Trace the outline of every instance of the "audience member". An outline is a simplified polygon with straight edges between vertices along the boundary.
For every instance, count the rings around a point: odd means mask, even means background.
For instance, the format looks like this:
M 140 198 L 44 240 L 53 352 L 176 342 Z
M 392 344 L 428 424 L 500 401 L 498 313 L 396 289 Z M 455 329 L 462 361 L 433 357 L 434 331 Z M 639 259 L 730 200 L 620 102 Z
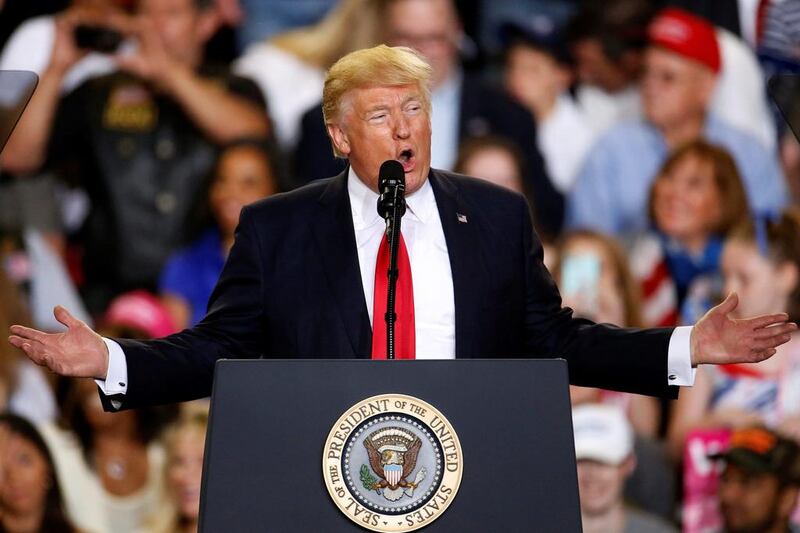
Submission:
M 209 192 L 210 210 L 216 223 L 214 227 L 205 230 L 201 236 L 186 249 L 173 254 L 168 260 L 160 278 L 159 289 L 164 304 L 169 311 L 178 330 L 198 323 L 205 314 L 209 297 L 216 283 L 233 242 L 241 207 L 278 192 L 274 150 L 270 152 L 265 144 L 259 141 L 244 141 L 229 145 L 220 153 Z
M 200 502 L 200 493 L 206 432 L 208 424 L 208 412 L 194 410 L 186 413 L 178 420 L 165 430 L 163 439 L 166 458 L 164 474 L 167 497 L 162 503 L 162 508 L 152 521 L 152 525 L 146 529 L 152 533 L 197 533 Z
M 623 489 L 625 481 L 635 468 L 636 457 L 633 451 L 633 432 L 623 413 L 615 407 L 587 404 L 573 408 L 573 420 L 582 524 L 584 533 L 632 533 L 645 531 L 654 533 L 675 532 L 675 528 L 657 517 L 626 505 L 623 499 Z
M 551 25 L 544 25 L 541 18 L 537 17 L 524 24 L 520 22 L 509 22 L 503 27 L 506 44 L 504 76 L 505 87 L 509 94 L 535 117 L 538 128 L 538 147 L 543 156 L 548 174 L 555 187 L 563 194 L 568 193 L 585 156 L 594 139 L 593 128 L 587 117 L 568 92 L 573 82 L 572 59 L 557 29 Z
M 0 343 L 0 412 L 7 411 L 24 417 L 35 422 L 42 422 L 54 419 L 56 414 L 55 400 L 51 386 L 41 369 L 34 365 L 29 364 L 29 360 L 15 348 L 7 343 Z M 5 268 L 0 268 L 0 327 L 7 327 L 20 321 L 27 324 L 31 323 L 22 295 L 14 283 L 6 273 Z M 7 257 L 0 249 L 0 259 L 5 266 Z
M 525 158 L 526 180 L 540 208 L 536 215 L 541 228 L 554 234 L 561 226 L 563 215 L 563 199 L 547 177 L 542 158 L 537 148 L 535 123 L 531 115 L 501 91 L 487 85 L 476 76 L 463 71 L 458 56 L 458 44 L 461 38 L 462 29 L 452 0 L 387 0 L 382 23 L 387 44 L 394 46 L 408 46 L 421 52 L 433 68 L 432 93 L 432 167 L 449 170 L 453 167 L 460 142 L 464 138 L 492 134 L 507 137 L 517 145 Z M 315 106 L 303 117 L 301 138 L 296 156 L 296 172 L 299 179 L 306 181 L 331 176 L 343 170 L 346 161 L 334 157 L 324 123 L 321 106 Z
M 687 433 L 694 428 L 741 427 L 754 424 L 763 424 L 781 430 L 800 442 L 800 338 L 795 334 L 790 341 L 777 349 L 777 354 L 768 360 L 752 365 L 705 366 L 698 369 L 694 386 L 683 391 L 675 405 L 669 429 L 669 443 L 674 457 L 680 458 Z M 737 291 L 739 304 L 734 313 L 736 317 L 766 312 L 787 312 L 793 318 L 797 318 L 800 304 L 800 210 L 791 207 L 776 222 L 760 217 L 754 222 L 748 222 L 732 231 L 724 246 L 721 263 L 725 292 Z
M 597 131 L 602 132 L 621 122 L 642 118 L 642 110 L 639 87 L 643 71 L 643 59 L 647 43 L 646 30 L 655 3 L 647 0 L 612 0 L 611 2 L 587 3 L 574 19 L 569 32 L 581 84 L 577 90 L 578 100 Z M 709 104 L 711 112 L 727 124 L 755 136 L 769 151 L 775 147 L 775 124 L 767 104 L 762 70 L 754 53 L 740 37 L 718 26 L 715 31 L 720 51 L 720 72 Z
M 245 136 L 263 136 L 269 129 L 258 89 L 254 84 L 203 64 L 203 45 L 214 31 L 218 22 L 209 0 L 141 0 L 138 18 L 133 26 L 138 47 L 134 53 L 115 55 L 120 72 L 89 80 L 59 102 L 62 78 L 82 54 L 75 45 L 73 32 L 76 21 L 64 19 L 58 26 L 51 61 L 25 113 L 3 154 L 8 171 L 24 172 L 38 169 L 47 159 L 66 181 L 79 182 L 91 199 L 91 210 L 81 239 L 84 246 L 85 299 L 92 312 L 103 309 L 112 295 L 127 289 L 153 286 L 168 254 L 185 239 L 186 215 L 202 190 L 203 178 L 213 164 L 215 145 Z
M 733 158 L 725 149 L 697 140 L 684 145 L 673 152 L 659 171 L 651 189 L 648 208 L 652 230 L 636 237 L 629 254 L 632 271 L 641 284 L 643 297 L 643 317 L 645 325 L 667 327 L 680 323 L 692 324 L 710 308 L 713 299 L 719 295 L 719 267 L 724 237 L 734 226 L 746 219 L 749 209 L 745 192 Z
M 639 327 L 641 323 L 639 289 L 629 269 L 625 253 L 620 245 L 608 236 L 589 231 L 578 231 L 565 234 L 559 242 L 554 272 L 565 305 L 573 309 L 576 315 L 601 323 L 610 323 L 622 327 Z M 601 401 L 615 404 L 624 410 L 630 419 L 637 434 L 655 438 L 660 425 L 660 408 L 656 398 L 571 386 L 570 393 L 574 404 Z
M 0 531 L 10 533 L 44 532 L 49 533 L 75 533 L 76 529 L 71 525 L 64 512 L 61 490 L 52 457 L 42 437 L 33 425 L 25 419 L 11 414 L 0 414 Z
M 97 397 L 95 384 L 90 380 L 61 378 L 58 383 L 58 394 L 61 416 L 58 426 L 47 424 L 40 428 L 52 451 L 65 498 L 68 514 L 79 528 L 92 532 L 128 532 L 139 531 L 146 519 L 158 505 L 164 494 L 161 474 L 164 462 L 163 450 L 156 440 L 163 426 L 175 414 L 175 407 L 141 409 L 120 415 L 104 412 Z M 108 337 L 124 336 L 141 339 L 167 335 L 175 331 L 169 316 L 156 297 L 142 291 L 123 295 L 113 300 L 102 322 L 101 330 Z
M 454 167 L 454 172 L 483 179 L 521 194 L 525 194 L 524 174 L 522 157 L 517 146 L 505 138 L 493 136 L 467 138 L 460 146 Z
M 304 113 L 321 100 L 325 72 L 336 60 L 354 50 L 371 47 L 380 43 L 381 2 L 374 0 L 342 0 L 319 23 L 276 35 L 267 40 L 251 45 L 234 65 L 234 71 L 255 81 L 260 87 L 267 101 L 271 119 L 274 123 L 276 138 L 284 149 L 291 151 L 295 149 L 300 131 L 300 122 Z M 292 10 L 297 7 L 292 2 Z
M 746 533 L 750 532 L 773 533 L 795 533 L 800 530 L 800 526 L 789 521 L 797 504 L 800 484 L 800 452 L 796 443 L 764 428 L 750 427 L 733 432 L 728 450 L 712 457 L 722 460 L 724 465 L 719 482 L 719 502 L 725 533 Z
M 601 133 L 623 121 L 638 119 L 641 115 L 641 105 L 638 86 L 643 66 L 644 51 L 647 45 L 646 28 L 654 12 L 652 2 L 645 0 L 612 0 L 601 3 L 585 2 L 566 28 L 566 36 L 576 63 L 576 72 L 579 83 L 576 93 L 577 99 L 596 132 Z
M 645 120 L 625 123 L 609 131 L 592 148 L 569 198 L 567 219 L 570 227 L 591 227 L 615 234 L 644 231 L 647 226 L 647 194 L 659 168 L 671 150 L 702 137 L 729 150 L 734 157 L 743 179 L 751 207 L 756 212 L 775 211 L 785 205 L 787 198 L 786 185 L 775 156 L 769 153 L 753 138 L 724 124 L 707 110 L 720 66 L 719 49 L 714 30 L 708 23 L 684 12 L 671 9 L 661 13 L 650 26 L 651 45 L 647 51 L 645 60 L 646 70 L 642 87 Z

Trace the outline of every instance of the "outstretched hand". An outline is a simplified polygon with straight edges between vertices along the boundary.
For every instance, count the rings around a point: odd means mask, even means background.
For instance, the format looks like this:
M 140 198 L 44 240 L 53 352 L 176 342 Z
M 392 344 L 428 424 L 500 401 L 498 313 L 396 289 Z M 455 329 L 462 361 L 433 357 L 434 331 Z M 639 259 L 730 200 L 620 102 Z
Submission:
M 60 375 L 66 376 L 105 379 L 108 366 L 108 350 L 101 336 L 96 333 L 83 322 L 72 316 L 64 307 L 58 306 L 54 309 L 54 317 L 68 329 L 64 332 L 50 334 L 34 329 L 18 325 L 11 326 L 9 342 L 23 351 L 34 363 L 43 366 Z
M 778 346 L 789 341 L 793 332 L 797 330 L 797 324 L 789 322 L 787 313 L 780 313 L 745 319 L 735 319 L 728 316 L 738 306 L 738 295 L 732 292 L 722 303 L 708 311 L 697 323 L 692 330 L 690 343 L 692 365 L 706 364 L 753 363 L 763 361 L 775 354 Z

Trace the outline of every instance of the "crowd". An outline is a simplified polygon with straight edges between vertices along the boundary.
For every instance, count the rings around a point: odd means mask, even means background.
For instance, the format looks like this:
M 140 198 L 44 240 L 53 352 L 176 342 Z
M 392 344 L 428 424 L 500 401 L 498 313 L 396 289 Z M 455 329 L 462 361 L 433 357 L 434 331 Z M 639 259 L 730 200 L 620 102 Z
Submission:
M 52 307 L 61 303 L 108 337 L 157 338 L 198 323 L 232 244 L 242 206 L 342 171 L 346 162 L 334 154 L 323 123 L 322 85 L 326 70 L 345 53 L 382 43 L 419 49 L 433 68 L 432 166 L 485 179 L 525 195 L 564 303 L 582 317 L 626 327 L 667 327 L 692 323 L 733 290 L 740 296 L 736 317 L 781 312 L 800 320 L 800 144 L 767 92 L 770 74 L 800 72 L 800 1 L 562 0 L 467 1 L 435 0 L 54 0 L 36 3 L 0 0 L 0 70 L 31 70 L 39 75 L 38 87 L 0 156 L 0 331 L 15 323 L 53 330 Z M 762 364 L 698 368 L 694 387 L 683 389 L 676 403 L 602 390 L 571 387 L 582 518 L 587 532 L 688 531 L 800 531 L 800 337 L 796 336 Z M 0 532 L 196 532 L 207 406 L 204 402 L 104 414 L 93 382 L 48 376 L 5 342 L 0 342 Z M 800 91 L 778 103 L 797 107 Z

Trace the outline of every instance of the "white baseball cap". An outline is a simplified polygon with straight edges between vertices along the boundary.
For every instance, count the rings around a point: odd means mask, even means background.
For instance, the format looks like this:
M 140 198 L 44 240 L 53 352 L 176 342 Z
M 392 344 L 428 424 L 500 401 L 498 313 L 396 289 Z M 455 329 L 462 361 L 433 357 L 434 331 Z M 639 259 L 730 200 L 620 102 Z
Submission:
M 618 407 L 600 404 L 585 404 L 575 407 L 572 412 L 576 455 L 577 460 L 587 459 L 613 465 L 620 465 L 633 451 L 633 432 L 631 426 L 622 410 Z

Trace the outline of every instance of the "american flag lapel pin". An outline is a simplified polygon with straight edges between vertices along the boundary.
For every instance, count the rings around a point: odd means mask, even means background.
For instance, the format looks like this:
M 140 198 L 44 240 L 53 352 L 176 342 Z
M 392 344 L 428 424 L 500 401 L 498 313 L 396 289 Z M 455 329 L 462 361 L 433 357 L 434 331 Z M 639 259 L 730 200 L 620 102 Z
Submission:
M 465 223 L 466 225 L 467 221 L 468 223 L 467 216 L 463 214 L 457 213 L 457 219 L 459 223 Z

